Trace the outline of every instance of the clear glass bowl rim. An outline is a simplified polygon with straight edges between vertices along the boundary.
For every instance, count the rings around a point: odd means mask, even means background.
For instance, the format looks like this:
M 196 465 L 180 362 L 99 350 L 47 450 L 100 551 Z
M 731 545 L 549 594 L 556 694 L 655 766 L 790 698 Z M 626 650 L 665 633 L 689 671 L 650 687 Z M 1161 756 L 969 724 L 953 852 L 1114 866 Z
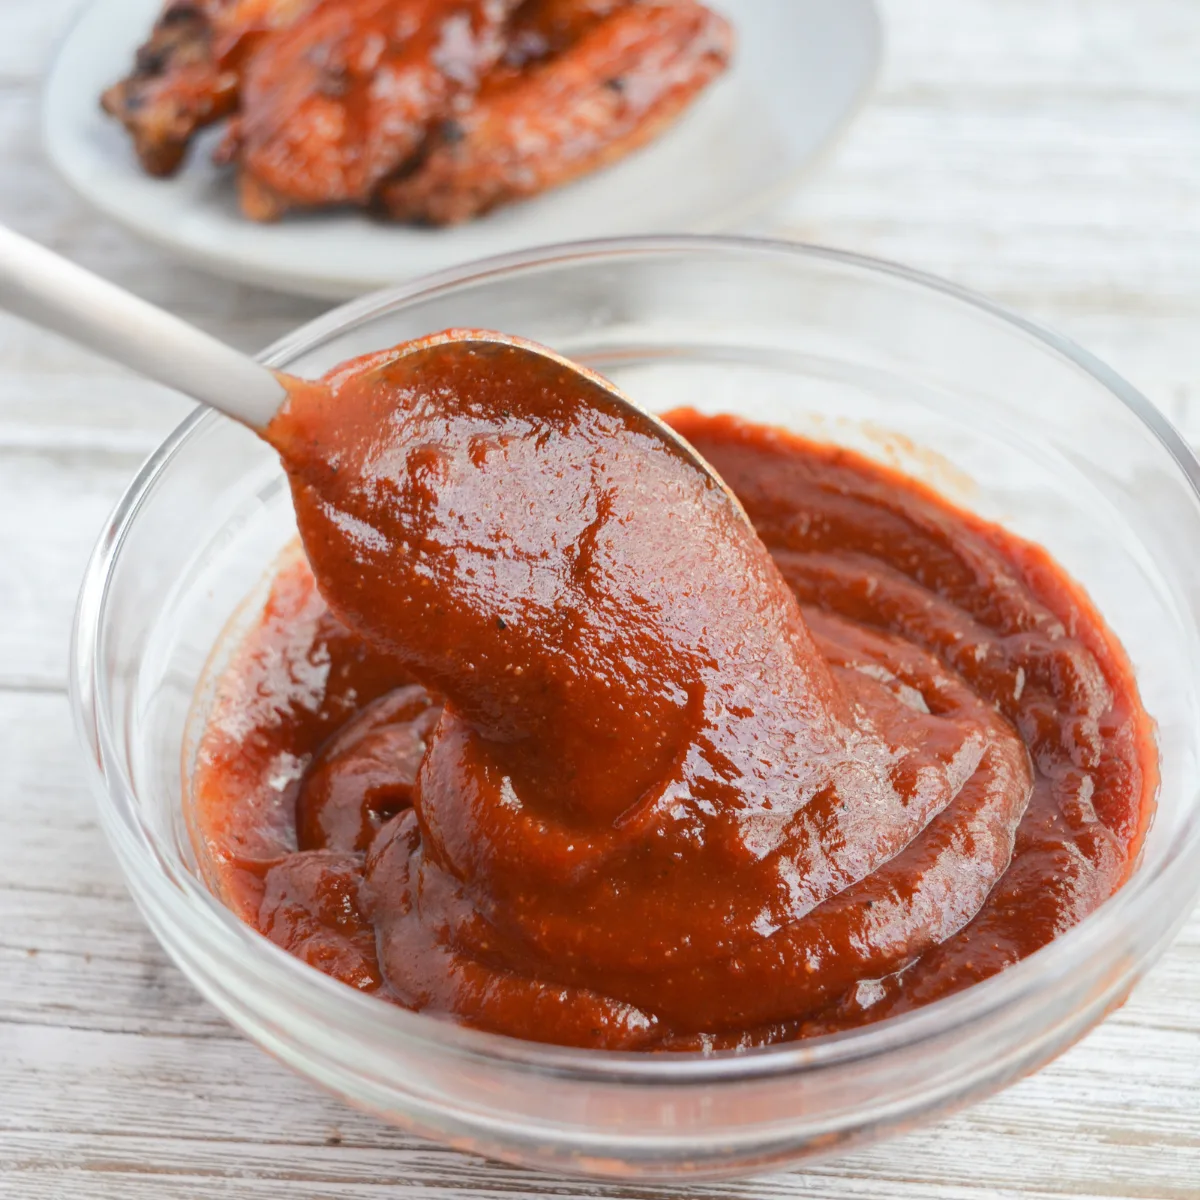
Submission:
M 1055 984 L 1104 951 L 1113 930 L 1136 926 L 1178 874 L 1200 857 L 1200 803 L 1196 804 L 1154 876 L 1139 870 L 1091 916 L 1041 950 L 995 976 L 910 1013 L 858 1029 L 742 1052 L 655 1054 L 579 1049 L 532 1043 L 461 1026 L 445 1018 L 402 1009 L 353 990 L 299 961 L 239 920 L 189 872 L 172 847 L 143 821 L 109 714 L 108 691 L 99 656 L 110 582 L 125 539 L 155 483 L 187 440 L 204 423 L 226 419 L 202 407 L 188 416 L 146 461 L 118 503 L 89 560 L 79 596 L 71 644 L 70 697 L 77 733 L 88 752 L 106 831 L 131 879 L 154 905 L 239 960 L 239 969 L 250 971 L 307 1010 L 323 1012 L 334 1024 L 371 1032 L 383 1041 L 432 1043 L 449 1054 L 587 1082 L 677 1085 L 729 1083 L 826 1069 L 906 1050 L 1054 990 Z M 816 260 L 848 270 L 892 278 L 972 307 L 1017 329 L 1085 372 L 1129 409 L 1164 446 L 1200 500 L 1200 462 L 1163 414 L 1144 396 L 1093 355 L 1066 338 L 970 290 L 928 274 L 881 259 L 805 243 L 744 236 L 674 235 L 606 239 L 556 244 L 473 261 L 370 294 L 337 307 L 273 343 L 257 357 L 269 366 L 281 366 L 323 341 L 393 309 L 474 284 L 553 265 L 562 266 L 595 260 L 660 256 L 755 256 Z M 1195 897 L 1200 882 L 1179 891 Z

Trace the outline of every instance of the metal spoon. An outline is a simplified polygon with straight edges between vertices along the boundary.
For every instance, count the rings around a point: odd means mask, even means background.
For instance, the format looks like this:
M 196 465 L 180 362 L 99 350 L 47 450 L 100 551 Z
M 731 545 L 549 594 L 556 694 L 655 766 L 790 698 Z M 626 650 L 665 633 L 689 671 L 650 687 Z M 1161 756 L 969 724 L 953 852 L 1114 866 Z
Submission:
M 300 380 L 270 369 L 194 327 L 11 230 L 0 225 L 0 307 L 89 348 L 107 358 L 212 407 L 262 434 Z M 406 352 L 456 353 L 473 345 L 502 342 L 531 355 L 551 359 L 599 384 L 608 395 L 643 421 L 722 490 L 740 513 L 741 505 L 708 462 L 681 435 L 619 391 L 611 382 L 533 342 L 499 333 L 457 329 L 408 342 Z
M 273 371 L 194 327 L 7 228 L 0 226 L 0 306 L 27 320 L 84 345 L 110 359 L 215 408 L 257 431 L 263 430 L 288 395 L 284 383 Z

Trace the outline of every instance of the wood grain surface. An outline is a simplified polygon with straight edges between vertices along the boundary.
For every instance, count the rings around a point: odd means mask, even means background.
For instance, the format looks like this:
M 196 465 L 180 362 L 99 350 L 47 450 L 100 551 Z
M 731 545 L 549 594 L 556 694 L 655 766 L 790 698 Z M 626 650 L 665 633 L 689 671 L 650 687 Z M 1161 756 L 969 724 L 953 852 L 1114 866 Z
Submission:
M 185 411 L 186 405 L 61 342 L 0 315 L 0 1196 L 59 1200 L 358 1197 L 457 1198 L 674 1196 L 851 1200 L 998 1200 L 1011 1197 L 1200 1198 L 1200 919 L 1195 918 L 1125 1007 L 1050 1068 L 957 1117 L 864 1152 L 785 1175 L 677 1190 L 580 1183 L 494 1165 L 415 1140 L 353 1112 L 282 1069 L 229 1029 L 166 960 L 129 900 L 99 829 L 69 722 L 65 688 L 68 631 L 74 597 L 89 548 L 138 463 Z M 877 89 L 856 123 L 786 204 L 753 228 L 898 259 L 984 291 L 1061 329 L 1109 361 L 1191 434 L 1200 438 L 1200 2 L 1185 0 L 892 0 L 884 5 L 888 49 Z M 319 311 L 319 305 L 209 278 L 173 262 L 90 213 L 51 176 L 37 148 L 38 80 L 77 0 L 0 0 L 0 219 L 247 349 L 256 349 Z

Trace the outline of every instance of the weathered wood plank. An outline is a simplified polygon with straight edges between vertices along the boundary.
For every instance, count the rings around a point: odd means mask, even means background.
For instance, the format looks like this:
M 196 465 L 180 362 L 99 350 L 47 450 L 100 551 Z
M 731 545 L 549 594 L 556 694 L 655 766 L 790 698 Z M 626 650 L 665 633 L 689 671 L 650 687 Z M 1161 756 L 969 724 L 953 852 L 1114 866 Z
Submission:
M 72 1168 L 171 1175 L 181 1169 L 196 1175 L 389 1186 L 413 1198 L 441 1194 L 452 1181 L 471 1194 L 521 1189 L 524 1194 L 622 1196 L 641 1194 L 625 1185 L 587 1185 L 517 1172 L 429 1146 L 344 1109 L 240 1041 L 206 1041 L 0 1025 L 0 1176 L 53 1163 Z M 1197 1036 L 1106 1026 L 1053 1066 L 985 1105 L 893 1143 L 787 1176 L 671 1190 L 665 1194 L 728 1197 L 820 1194 L 821 1180 L 859 1180 L 863 1195 L 883 1195 L 901 1167 L 906 1182 L 931 1188 L 994 1189 L 1001 1195 L 1043 1191 L 1119 1196 L 1194 1197 L 1200 1136 L 1194 1117 L 1200 1094 L 1196 1068 Z M 52 1111 L 52 1125 L 39 1124 Z
M 105 454 L 66 447 L 22 451 L 0 449 L 0 597 L 4 597 L 4 618 L 0 625 L 0 686 L 27 688 L 63 688 L 66 680 L 69 635 L 76 596 L 86 563 L 104 522 L 141 460 L 142 454 L 117 451 Z

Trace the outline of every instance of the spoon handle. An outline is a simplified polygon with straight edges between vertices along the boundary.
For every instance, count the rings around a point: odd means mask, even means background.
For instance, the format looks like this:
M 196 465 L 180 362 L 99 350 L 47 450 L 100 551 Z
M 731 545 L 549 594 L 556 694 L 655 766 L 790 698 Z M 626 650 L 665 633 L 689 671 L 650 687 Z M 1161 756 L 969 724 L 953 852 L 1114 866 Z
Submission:
M 0 307 L 88 347 L 106 357 L 219 410 L 256 430 L 264 429 L 287 395 L 281 382 L 268 368 L 181 320 L 0 225 Z

